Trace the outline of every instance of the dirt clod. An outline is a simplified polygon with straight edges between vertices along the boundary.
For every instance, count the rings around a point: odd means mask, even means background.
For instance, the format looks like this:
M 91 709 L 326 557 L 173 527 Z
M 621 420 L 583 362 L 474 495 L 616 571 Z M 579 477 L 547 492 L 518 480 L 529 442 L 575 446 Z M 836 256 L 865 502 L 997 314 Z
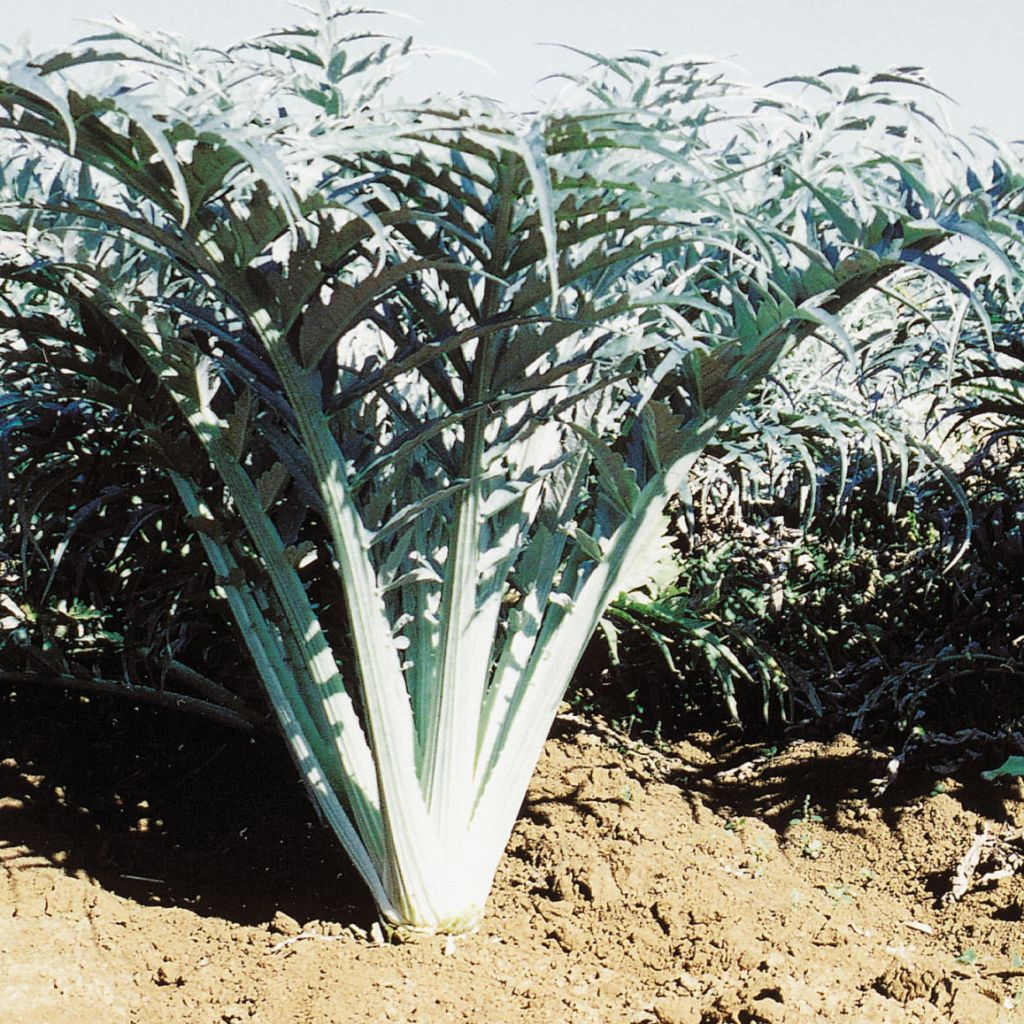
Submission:
M 703 1014 L 699 1001 L 689 996 L 670 996 L 658 1000 L 654 1006 L 654 1013 L 660 1024 L 701 1024 Z
M 282 911 L 277 911 L 271 920 L 269 925 L 269 929 L 272 933 L 289 937 L 297 935 L 303 930 L 298 921 Z

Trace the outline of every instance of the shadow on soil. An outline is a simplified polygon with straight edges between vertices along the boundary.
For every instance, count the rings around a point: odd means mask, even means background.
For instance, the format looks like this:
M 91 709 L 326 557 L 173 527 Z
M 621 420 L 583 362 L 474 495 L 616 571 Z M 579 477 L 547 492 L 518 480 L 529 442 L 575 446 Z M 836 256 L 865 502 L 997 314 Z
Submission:
M 64 692 L 12 692 L 0 698 L 0 862 L 10 870 L 30 870 L 33 859 L 43 858 L 70 873 L 83 872 L 110 891 L 139 902 L 181 907 L 247 925 L 265 923 L 280 909 L 302 923 L 313 918 L 368 925 L 376 918 L 366 891 L 329 832 L 317 820 L 282 743 L 274 735 L 249 738 L 194 719 L 94 697 L 87 700 Z M 18 856 L 15 847 L 25 847 L 29 856 Z
M 906 810 L 950 788 L 950 780 L 955 780 L 956 799 L 966 810 L 996 821 L 1006 819 L 1005 801 L 1016 797 L 1007 783 L 984 781 L 979 772 L 990 763 L 969 758 L 949 777 L 924 764 L 903 765 L 893 779 L 887 770 L 890 754 L 861 745 L 848 736 L 835 736 L 818 742 L 794 740 L 801 748 L 799 757 L 789 756 L 787 740 L 780 739 L 770 746 L 746 742 L 735 732 L 707 738 L 701 752 L 714 756 L 713 764 L 671 774 L 670 780 L 684 789 L 700 793 L 705 803 L 723 817 L 758 817 L 780 832 L 810 809 L 830 828 L 850 828 L 848 811 L 859 804 L 878 807 L 886 824 L 895 829 Z M 999 764 L 1005 755 L 997 750 L 990 754 L 991 764 Z
M 757 817 L 780 832 L 810 804 L 831 828 L 837 809 L 851 801 L 872 799 L 871 779 L 885 774 L 885 759 L 869 751 L 854 751 L 840 755 L 834 749 L 822 756 L 819 769 L 814 758 L 792 760 L 774 753 L 775 748 L 744 745 L 738 747 L 734 744 L 721 750 L 715 764 L 694 774 L 679 774 L 673 780 L 682 787 L 699 792 L 706 804 L 724 817 Z
M 319 823 L 281 741 L 271 734 L 250 738 L 202 721 L 117 700 L 52 691 L 16 690 L 0 696 L 0 867 L 27 872 L 40 858 L 71 873 L 83 872 L 108 890 L 143 903 L 175 906 L 249 925 L 266 923 L 280 909 L 302 923 L 314 918 L 369 926 L 377 915 L 363 885 L 328 830 Z M 837 815 L 859 801 L 879 806 L 888 824 L 895 827 L 904 809 L 932 794 L 939 779 L 931 772 L 909 769 L 878 799 L 871 781 L 885 776 L 887 755 L 861 748 L 847 737 L 821 744 L 821 756 L 788 757 L 784 742 L 775 749 L 735 731 L 695 736 L 697 758 L 670 771 L 666 780 L 697 794 L 723 818 L 759 817 L 781 833 L 808 805 L 830 827 L 839 827 Z M 1003 787 L 982 782 L 975 766 L 961 774 L 957 798 L 965 808 L 1001 821 Z M 522 812 L 543 824 L 548 817 L 542 801 L 526 804 Z M 559 803 L 575 803 L 577 794 L 559 796 Z

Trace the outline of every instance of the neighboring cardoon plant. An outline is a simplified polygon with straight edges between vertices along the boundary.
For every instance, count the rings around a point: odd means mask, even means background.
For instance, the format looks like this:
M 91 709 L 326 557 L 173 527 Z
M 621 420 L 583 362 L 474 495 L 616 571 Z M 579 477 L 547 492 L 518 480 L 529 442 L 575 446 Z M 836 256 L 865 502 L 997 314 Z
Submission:
M 949 235 L 985 240 L 1012 227 L 1000 212 L 1019 181 L 1007 166 L 991 189 L 965 174 L 956 146 L 894 91 L 924 93 L 910 73 L 868 77 L 844 71 L 805 81 L 810 102 L 782 89 L 754 96 L 723 82 L 711 67 L 639 56 L 601 63 L 545 112 L 527 119 L 465 97 L 400 111 L 381 100 L 390 62 L 411 48 L 345 32 L 351 20 L 324 13 L 314 28 L 277 32 L 223 54 L 199 51 L 119 25 L 59 56 L 9 62 L 0 82 L 0 331 L 12 376 L 53 374 L 60 386 L 124 411 L 172 476 L 310 793 L 372 892 L 384 921 L 400 936 L 474 929 L 549 727 L 584 648 L 609 602 L 641 580 L 663 533 L 665 504 L 685 486 L 692 461 L 784 352 L 818 330 L 842 340 L 837 314 L 907 263 L 931 265 Z

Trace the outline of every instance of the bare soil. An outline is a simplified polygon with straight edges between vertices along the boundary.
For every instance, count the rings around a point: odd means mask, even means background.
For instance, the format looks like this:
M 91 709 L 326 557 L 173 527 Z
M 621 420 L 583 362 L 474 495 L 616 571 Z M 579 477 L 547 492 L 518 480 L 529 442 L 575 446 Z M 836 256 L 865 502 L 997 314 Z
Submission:
M 727 1024 L 821 1022 L 1024 1022 L 1024 798 L 1018 783 L 899 775 L 886 788 L 888 756 L 841 736 L 765 750 L 736 737 L 701 736 L 656 750 L 631 743 L 598 725 L 562 722 L 549 742 L 500 870 L 485 926 L 474 936 L 401 946 L 383 944 L 361 886 L 312 812 L 276 740 L 250 740 L 170 715 L 62 695 L 20 694 L 0 701 L 0 1020 L 8 1024 L 245 1024 L 362 1024 L 390 1022 L 498 1024 Z

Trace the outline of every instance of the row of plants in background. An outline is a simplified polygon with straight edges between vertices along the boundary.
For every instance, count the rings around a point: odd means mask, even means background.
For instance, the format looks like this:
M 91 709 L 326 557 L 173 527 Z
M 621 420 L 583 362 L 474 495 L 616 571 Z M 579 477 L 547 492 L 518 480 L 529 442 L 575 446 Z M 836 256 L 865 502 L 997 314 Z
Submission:
M 771 489 L 752 501 L 738 484 L 711 516 L 679 520 L 675 575 L 654 593 L 630 600 L 614 620 L 633 629 L 615 640 L 618 649 L 601 693 L 591 689 L 577 699 L 611 707 L 618 720 L 663 736 L 680 735 L 710 703 L 735 722 L 769 731 L 816 719 L 819 728 L 838 728 L 950 764 L 997 748 L 1016 749 L 1024 731 L 1024 456 L 1020 437 L 1024 416 L 1024 365 L 1016 326 L 1001 319 L 1007 304 L 992 307 L 991 337 L 983 330 L 965 331 L 954 354 L 956 372 L 943 371 L 927 389 L 929 415 L 916 426 L 919 435 L 939 439 L 956 473 L 932 451 L 909 476 L 900 462 L 859 445 L 852 458 L 865 472 L 841 497 L 839 472 L 822 472 L 813 518 L 806 519 L 805 484 Z
M 997 636 L 1020 618 L 1013 606 L 1024 563 L 1021 540 L 1024 476 L 1012 405 L 993 411 L 989 390 L 970 387 L 978 377 L 990 385 L 996 370 L 964 345 L 957 388 L 950 388 L 944 373 L 932 380 L 930 421 L 912 426 L 923 432 L 942 416 L 987 415 L 993 435 L 961 473 L 973 517 L 972 544 L 953 571 L 948 565 L 967 528 L 963 506 L 932 461 L 924 461 L 910 480 L 899 467 L 910 427 L 881 432 L 874 410 L 847 415 L 843 451 L 828 451 L 844 423 L 827 407 L 828 389 L 811 391 L 818 418 L 789 416 L 801 429 L 788 437 L 776 429 L 772 451 L 751 424 L 778 416 L 779 405 L 747 403 L 732 442 L 715 446 L 697 469 L 697 504 L 676 504 L 673 531 L 643 589 L 619 597 L 607 611 L 593 663 L 610 662 L 605 686 L 572 693 L 572 700 L 648 731 L 673 736 L 700 711 L 709 722 L 724 716 L 752 728 L 852 709 L 856 693 L 872 693 L 855 724 L 894 722 L 906 735 L 919 707 L 893 717 L 894 702 L 928 690 L 910 687 L 948 646 L 943 637 L 947 619 L 957 619 L 975 650 L 1014 658 Z M 13 680 L 35 672 L 44 681 L 130 696 L 212 716 L 245 729 L 262 720 L 257 693 L 236 681 L 238 639 L 212 591 L 213 579 L 168 480 L 141 453 L 144 437 L 121 428 L 111 410 L 85 402 L 11 396 L 6 400 L 0 434 L 9 475 L 18 481 L 17 500 L 5 506 L 5 585 L 0 670 Z M 880 652 L 907 650 L 917 646 L 917 668 L 887 689 L 882 680 L 893 666 Z M 808 520 L 808 448 L 813 445 L 816 494 Z M 1000 398 L 1008 403 L 1016 384 L 1012 372 L 1000 377 Z M 847 465 L 844 495 L 836 469 L 841 454 Z M 863 439 L 885 440 L 886 449 L 872 450 Z M 213 681 L 235 679 L 231 692 Z
M 216 634 L 229 619 L 312 798 L 366 883 L 386 924 L 399 937 L 474 928 L 542 745 L 589 640 L 602 619 L 657 634 L 648 616 L 664 611 L 711 668 L 733 714 L 744 714 L 739 675 L 771 710 L 790 656 L 743 621 L 787 609 L 781 556 L 789 537 L 755 517 L 752 534 L 703 543 L 715 511 L 777 494 L 805 528 L 832 480 L 838 511 L 853 508 L 867 478 L 849 438 L 870 423 L 877 470 L 894 461 L 905 479 L 921 448 L 884 398 L 891 324 L 912 313 L 906 336 L 934 363 L 947 349 L 914 325 L 941 323 L 977 277 L 1014 282 L 1021 176 L 1010 154 L 988 173 L 922 109 L 928 92 L 912 70 L 871 76 L 844 68 L 758 93 L 728 84 L 713 68 L 643 55 L 600 61 L 543 114 L 527 119 L 479 101 L 389 108 L 380 91 L 412 46 L 365 33 L 325 4 L 315 25 L 276 32 L 224 53 L 207 53 L 119 25 L 68 52 L 8 63 L 0 82 L 0 335 L 5 367 L 5 572 L 16 593 L 4 602 L 15 636 L 0 652 L 102 687 L 118 655 L 133 694 L 191 686 L 206 713 L 223 706 L 236 724 L 253 722 L 245 694 L 229 694 L 182 614 L 203 613 L 209 578 L 184 571 L 201 548 L 220 607 L 202 620 Z M 49 415 L 81 418 L 81 426 L 40 461 L 33 426 Z M 134 665 L 128 629 L 153 653 L 155 669 Z M 771 552 L 734 571 L 765 536 L 779 536 Z M 680 499 L 686 539 L 672 537 L 668 513 Z M 94 468 L 116 454 L 125 466 L 102 482 Z M 868 418 L 848 393 L 854 385 L 878 408 Z M 808 413 L 827 383 L 830 411 Z
M 213 578 L 169 481 L 146 450 L 145 435 L 125 424 L 123 415 L 105 405 L 65 395 L 54 380 L 0 398 L 0 467 L 7 482 L 0 492 L 0 678 L 120 696 L 205 715 L 229 725 L 251 730 L 265 719 L 257 693 L 237 671 L 237 642 L 221 603 L 213 595 Z M 230 687 L 215 680 L 232 679 Z
M 722 720 L 772 734 L 809 720 L 944 761 L 1021 745 L 1024 539 L 1024 359 L 1017 293 L 987 286 L 984 265 L 968 259 L 942 280 L 924 275 L 902 281 L 899 295 L 867 295 L 845 329 L 857 359 L 836 358 L 828 347 L 805 346 L 781 364 L 696 464 L 687 497 L 674 518 L 674 543 L 644 590 L 620 597 L 609 609 L 603 644 L 591 654 L 605 681 L 574 692 L 573 701 L 657 738 L 681 736 L 697 722 L 717 726 Z M 964 280 L 976 288 L 969 300 Z

